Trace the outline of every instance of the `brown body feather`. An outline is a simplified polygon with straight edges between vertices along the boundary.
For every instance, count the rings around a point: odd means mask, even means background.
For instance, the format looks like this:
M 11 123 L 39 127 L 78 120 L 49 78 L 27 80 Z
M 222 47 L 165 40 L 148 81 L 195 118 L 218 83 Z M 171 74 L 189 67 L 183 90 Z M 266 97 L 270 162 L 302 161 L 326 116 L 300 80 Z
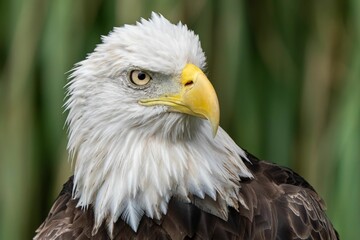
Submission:
M 253 174 L 255 179 L 242 179 L 240 193 L 244 198 L 247 208 L 240 204 L 239 211 L 229 207 L 228 221 L 225 221 L 193 205 L 174 198 L 170 200 L 167 214 L 159 221 L 143 217 L 136 233 L 125 223 L 120 219 L 114 226 L 113 239 L 225 239 L 313 239 L 338 239 L 338 235 L 324 212 L 325 208 L 323 201 L 309 184 L 301 177 L 289 169 L 272 164 L 257 160 L 254 156 L 248 155 L 250 162 L 244 161 Z M 36 239 L 111 239 L 108 233 L 106 223 L 102 225 L 96 235 L 92 236 L 91 234 L 94 223 L 94 214 L 91 206 L 86 210 L 76 207 L 78 200 L 72 198 L 73 179 L 69 179 L 52 207 L 47 218 L 37 231 Z

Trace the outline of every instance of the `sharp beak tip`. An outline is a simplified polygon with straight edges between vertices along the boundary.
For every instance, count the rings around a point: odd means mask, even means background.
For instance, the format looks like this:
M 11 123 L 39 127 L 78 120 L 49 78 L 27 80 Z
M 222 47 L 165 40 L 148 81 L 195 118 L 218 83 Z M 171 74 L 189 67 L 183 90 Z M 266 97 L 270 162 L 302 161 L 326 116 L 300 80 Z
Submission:
M 215 138 L 217 134 L 218 129 L 218 125 L 216 126 L 212 126 L 212 130 L 213 138 Z

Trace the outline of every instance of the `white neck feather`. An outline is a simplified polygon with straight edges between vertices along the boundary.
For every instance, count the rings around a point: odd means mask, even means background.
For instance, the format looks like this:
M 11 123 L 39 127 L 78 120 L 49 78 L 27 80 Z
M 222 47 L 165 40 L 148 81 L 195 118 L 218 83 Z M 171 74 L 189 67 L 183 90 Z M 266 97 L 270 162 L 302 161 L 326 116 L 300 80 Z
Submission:
M 189 197 L 194 196 L 202 199 L 207 195 L 215 200 L 218 195 L 230 206 L 236 207 L 238 203 L 233 200 L 238 197 L 239 185 L 239 176 L 246 177 L 253 177 L 241 160 L 246 158 L 246 154 L 232 140 L 223 129 L 219 128 L 218 135 L 214 139 L 209 124 L 204 120 L 172 113 L 159 117 L 167 121 L 155 121 L 144 128 L 112 129 L 104 126 L 93 130 L 95 134 L 85 134 L 87 139 L 79 139 L 75 136 L 85 136 L 72 131 L 69 143 L 69 149 L 76 152 L 74 187 L 74 197 L 79 199 L 78 205 L 84 207 L 92 205 L 95 213 L 95 233 L 105 219 L 109 223 L 114 223 L 120 217 L 125 221 L 136 231 L 140 220 L 144 214 L 149 217 L 159 219 L 167 212 L 167 206 L 171 197 L 175 196 L 190 201 Z M 178 132 L 177 138 L 164 134 L 164 133 Z M 108 224 L 111 232 L 113 224 Z

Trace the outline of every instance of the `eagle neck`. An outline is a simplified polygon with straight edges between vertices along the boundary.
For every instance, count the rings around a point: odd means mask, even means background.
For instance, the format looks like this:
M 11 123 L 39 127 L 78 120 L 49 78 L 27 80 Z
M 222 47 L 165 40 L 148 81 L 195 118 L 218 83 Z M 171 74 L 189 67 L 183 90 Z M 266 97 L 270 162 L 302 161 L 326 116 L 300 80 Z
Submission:
M 166 132 L 175 132 L 166 124 L 154 126 L 147 132 L 142 132 L 135 128 L 130 128 L 120 131 L 102 131 L 107 133 L 106 137 L 98 133 L 94 139 L 90 136 L 77 147 L 74 178 L 74 197 L 79 199 L 78 206 L 85 208 L 91 205 L 94 209 L 95 217 L 95 225 L 93 230 L 94 234 L 105 220 L 108 224 L 110 233 L 114 223 L 120 218 L 126 222 L 136 231 L 143 215 L 160 220 L 166 214 L 169 201 L 173 195 L 187 202 L 193 202 L 193 198 L 203 199 L 207 196 L 214 201 L 223 201 L 222 218 L 227 219 L 227 206 L 238 208 L 238 202 L 240 186 L 240 177 L 253 177 L 242 161 L 247 158 L 243 150 L 236 145 L 223 129 L 219 128 L 217 136 L 213 138 L 210 126 L 205 120 L 187 123 L 189 128 L 184 127 L 184 120 L 178 120 L 177 124 L 172 124 L 172 128 L 177 128 L 178 133 L 182 131 L 181 137 L 163 134 Z M 199 131 L 188 131 L 183 129 L 191 129 L 194 124 Z

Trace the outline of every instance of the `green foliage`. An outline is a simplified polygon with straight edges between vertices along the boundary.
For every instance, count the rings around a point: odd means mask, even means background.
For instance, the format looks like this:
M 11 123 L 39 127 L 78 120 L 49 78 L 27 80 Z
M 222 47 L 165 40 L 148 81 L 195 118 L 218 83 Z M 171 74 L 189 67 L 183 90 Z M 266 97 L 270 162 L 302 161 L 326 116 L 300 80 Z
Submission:
M 74 64 L 87 56 L 100 41 L 100 35 L 106 35 L 113 27 L 135 22 L 141 17 L 149 17 L 151 11 L 159 12 L 174 22 L 181 20 L 198 33 L 208 57 L 208 75 L 215 85 L 221 104 L 221 124 L 240 145 L 261 158 L 293 168 L 306 178 L 324 198 L 327 203 L 329 215 L 343 239 L 357 239 L 360 234 L 360 228 L 356 227 L 360 220 L 360 174 L 360 58 L 360 2 L 356 0 L 282 1 L 270 0 L 260 1 L 182 1 L 160 0 L 155 1 L 137 0 L 79 1 L 61 0 L 14 0 L 0 2 L 0 64 L 1 69 L 0 84 L 0 239 L 29 239 L 34 235 L 34 231 L 45 217 L 62 184 L 71 173 L 70 164 L 67 160 L 65 118 L 62 107 L 67 74 Z

